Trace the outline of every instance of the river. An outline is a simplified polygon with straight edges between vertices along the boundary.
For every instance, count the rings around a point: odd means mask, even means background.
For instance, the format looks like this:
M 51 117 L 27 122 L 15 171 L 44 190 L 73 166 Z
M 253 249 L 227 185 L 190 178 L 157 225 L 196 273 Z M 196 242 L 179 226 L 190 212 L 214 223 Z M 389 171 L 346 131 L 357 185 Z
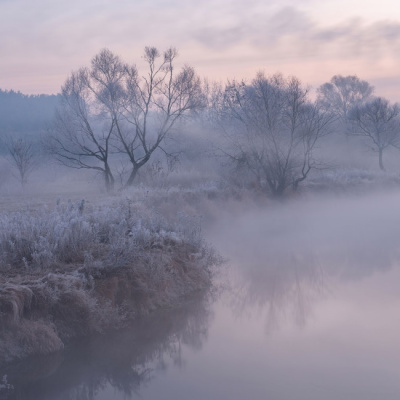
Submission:
M 77 344 L 61 354 L 17 363 L 0 372 L 15 389 L 1 392 L 0 399 L 106 400 L 115 399 L 266 400 L 398 400 L 400 393 L 400 351 L 398 343 L 400 336 L 400 193 L 392 193 L 377 195 L 295 200 L 262 208 L 224 210 L 214 222 L 205 227 L 206 237 L 228 260 L 216 276 L 216 289 L 211 293 L 201 293 L 189 299 L 177 310 L 161 311 L 142 321 L 133 328 Z

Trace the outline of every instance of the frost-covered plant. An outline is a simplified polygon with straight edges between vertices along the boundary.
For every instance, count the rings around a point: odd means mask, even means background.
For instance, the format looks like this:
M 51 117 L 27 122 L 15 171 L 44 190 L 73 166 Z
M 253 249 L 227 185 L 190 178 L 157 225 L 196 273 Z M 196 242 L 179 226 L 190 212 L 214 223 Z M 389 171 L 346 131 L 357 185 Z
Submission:
M 173 223 L 166 221 L 154 211 L 142 211 L 128 200 L 116 205 L 109 205 L 86 211 L 83 201 L 76 203 L 58 204 L 52 212 L 46 207 L 36 211 L 0 214 L 0 270 L 36 270 L 71 265 L 86 264 L 91 257 L 94 261 L 102 260 L 105 266 L 121 267 L 128 264 L 138 257 L 143 257 L 149 248 L 159 248 L 172 243 L 184 241 L 189 244 L 199 245 L 201 241 L 200 220 L 196 217 L 190 217 L 180 214 L 177 222 Z

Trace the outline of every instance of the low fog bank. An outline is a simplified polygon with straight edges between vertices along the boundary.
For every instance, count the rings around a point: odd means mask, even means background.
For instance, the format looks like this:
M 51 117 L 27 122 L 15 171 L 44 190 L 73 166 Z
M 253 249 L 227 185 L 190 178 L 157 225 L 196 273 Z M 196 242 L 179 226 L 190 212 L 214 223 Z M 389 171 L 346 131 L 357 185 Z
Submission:
M 376 270 L 381 270 L 389 267 L 398 260 L 400 246 L 400 189 L 394 189 L 389 191 L 331 196 L 324 194 L 292 199 L 285 202 L 271 202 L 266 206 L 249 209 L 243 207 L 239 215 L 236 210 L 232 214 L 226 209 L 219 220 L 208 229 L 208 237 L 225 253 L 229 254 L 235 262 L 243 264 L 244 270 L 256 267 L 268 268 L 283 267 L 291 260 L 301 259 L 311 255 L 325 269 L 330 269 L 346 276 L 362 276 Z
M 89 201 L 107 198 L 129 197 L 134 192 L 161 198 L 164 193 L 175 191 L 191 191 L 200 195 L 212 190 L 217 197 L 222 197 L 227 200 L 254 200 L 269 203 L 276 195 L 268 189 L 265 179 L 241 163 L 237 163 L 226 151 L 224 137 L 214 129 L 210 129 L 194 120 L 181 126 L 174 134 L 174 140 L 167 143 L 166 150 L 174 157 L 166 157 L 162 151 L 155 152 L 150 159 L 138 172 L 133 185 L 127 187 L 126 182 L 129 172 L 129 166 L 124 158 L 115 153 L 111 155 L 110 160 L 114 173 L 114 189 L 108 191 L 104 184 L 103 172 L 94 169 L 76 168 L 69 168 L 59 163 L 49 154 L 38 152 L 35 157 L 35 164 L 23 183 L 17 167 L 1 143 L 4 154 L 0 155 L 0 206 L 10 206 L 15 211 L 20 206 L 24 207 L 29 203 L 53 205 L 58 198 L 77 200 L 84 198 Z M 313 196 L 317 193 L 336 195 L 394 190 L 400 186 L 400 158 L 398 150 L 390 148 L 385 151 L 385 171 L 378 169 L 376 152 L 361 145 L 360 138 L 346 135 L 340 131 L 321 138 L 313 152 L 315 164 L 296 190 L 288 189 L 277 198 L 285 199 Z
M 400 185 L 400 106 L 381 97 L 371 84 L 354 75 L 346 76 L 337 75 L 316 89 L 316 96 L 311 96 L 309 86 L 293 76 L 286 77 L 279 73 L 268 75 L 261 71 L 251 80 L 235 80 L 222 83 L 208 81 L 198 76 L 194 68 L 186 65 L 180 69 L 177 63 L 178 52 L 173 47 L 162 51 L 154 47 L 145 47 L 140 69 L 134 64 L 128 64 L 110 50 L 104 49 L 92 58 L 90 66 L 71 73 L 57 96 L 28 96 L 11 91 L 0 91 L 0 196 L 30 196 L 48 194 L 107 193 L 114 196 L 127 188 L 166 189 L 173 187 L 194 189 L 212 185 L 225 190 L 244 190 L 269 197 L 281 198 L 294 196 L 303 191 L 321 191 L 332 192 Z
M 161 202 L 165 196 L 170 197 L 173 192 L 189 192 L 195 197 L 219 198 L 228 201 L 255 202 L 263 204 L 275 203 L 273 195 L 258 183 L 253 174 L 229 163 L 227 159 L 219 153 L 211 139 L 212 132 L 196 131 L 181 133 L 180 143 L 182 152 L 173 164 L 159 154 L 139 171 L 133 186 L 128 187 L 124 184 L 127 172 L 121 164 L 113 192 L 105 189 L 102 173 L 91 170 L 68 168 L 58 164 L 52 159 L 44 155 L 23 187 L 15 167 L 9 160 L 0 158 L 0 210 L 21 210 L 27 206 L 54 205 L 58 199 L 84 200 L 96 202 L 111 198 L 150 197 Z M 376 168 L 375 154 L 344 146 L 329 139 L 326 146 L 315 151 L 319 158 L 327 160 L 320 168 L 312 170 L 296 192 L 289 191 L 276 200 L 285 202 L 289 199 L 311 197 L 318 194 L 336 196 L 392 191 L 400 187 L 400 157 L 389 152 L 386 159 L 390 168 L 384 172 Z M 207 210 L 193 208 L 191 212 L 207 216 Z M 178 202 L 175 212 L 179 212 L 184 205 Z M 190 142 L 195 139 L 195 148 Z
M 360 194 L 335 195 L 315 195 L 262 206 L 222 211 L 218 220 L 206 229 L 206 236 L 227 259 L 234 274 L 230 283 L 231 291 L 229 298 L 234 311 L 238 313 L 251 312 L 258 309 L 265 313 L 267 331 L 275 328 L 283 316 L 291 315 L 294 321 L 301 326 L 305 324 L 315 304 L 327 295 L 334 295 L 336 285 L 360 281 L 377 274 L 387 273 L 400 265 L 400 189 Z

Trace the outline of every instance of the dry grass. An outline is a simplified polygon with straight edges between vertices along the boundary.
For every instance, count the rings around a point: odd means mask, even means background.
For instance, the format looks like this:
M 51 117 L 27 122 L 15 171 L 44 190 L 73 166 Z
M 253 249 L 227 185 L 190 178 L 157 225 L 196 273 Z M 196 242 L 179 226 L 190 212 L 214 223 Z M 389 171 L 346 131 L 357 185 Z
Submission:
M 211 282 L 211 266 L 219 261 L 214 252 L 204 244 L 199 226 L 194 219 L 181 216 L 178 222 L 168 222 L 155 212 L 150 211 L 131 201 L 125 200 L 117 204 L 86 208 L 84 202 L 58 204 L 51 212 L 47 207 L 37 210 L 0 215 L 0 270 L 2 274 L 0 281 L 0 363 L 33 354 L 47 354 L 61 349 L 63 345 L 78 337 L 86 336 L 123 326 L 129 320 L 158 308 L 176 304 L 186 295 L 209 286 Z

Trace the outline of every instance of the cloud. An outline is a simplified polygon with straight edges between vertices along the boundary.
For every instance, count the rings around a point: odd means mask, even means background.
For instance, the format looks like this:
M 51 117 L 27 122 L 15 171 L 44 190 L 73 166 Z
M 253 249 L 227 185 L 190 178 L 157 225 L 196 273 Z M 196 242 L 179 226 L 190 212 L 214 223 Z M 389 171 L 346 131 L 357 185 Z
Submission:
M 272 14 L 267 13 L 255 15 L 249 10 L 245 12 L 233 23 L 227 27 L 215 25 L 207 27 L 192 31 L 192 37 L 206 47 L 212 49 L 225 50 L 243 43 L 253 46 L 255 50 L 268 51 L 269 56 L 284 58 L 303 57 L 326 57 L 331 58 L 342 57 L 351 58 L 358 57 L 377 58 L 387 54 L 395 56 L 400 44 L 400 22 L 394 21 L 380 21 L 373 23 L 366 23 L 360 18 L 348 19 L 339 24 L 327 27 L 320 25 L 307 14 L 293 7 L 285 7 Z
M 310 39 L 320 47 L 327 46 L 331 49 L 334 49 L 336 54 L 348 57 L 357 56 L 365 56 L 369 58 L 373 57 L 376 58 L 382 56 L 386 53 L 392 53 L 393 56 L 398 50 L 400 42 L 400 23 L 387 21 L 382 21 L 371 24 L 366 24 L 360 19 L 355 19 L 327 29 L 320 29 L 314 33 Z
M 105 46 L 121 48 L 140 44 L 140 48 L 147 44 L 184 46 L 188 42 L 197 43 L 211 51 L 224 52 L 233 47 L 245 44 L 257 50 L 268 51 L 270 56 L 293 57 L 327 55 L 345 57 L 380 54 L 398 48 L 400 36 L 400 22 L 383 21 L 367 24 L 361 19 L 348 19 L 339 24 L 328 27 L 321 25 L 307 13 L 291 5 L 294 1 L 286 0 L 286 6 L 278 8 L 274 2 L 266 4 L 259 0 L 244 3 L 237 0 L 206 0 L 201 2 L 190 0 L 135 2 L 105 0 L 80 2 L 76 0 L 39 0 L 34 3 L 24 0 L 6 1 L 2 0 L 0 6 L 0 51 L 11 56 L 15 54 L 34 55 L 40 53 L 69 56 L 73 53 L 95 52 Z
M 294 0 L 273 1 L 251 0 L 245 2 L 238 0 L 138 0 L 134 1 L 120 0 L 34 0 L 0 0 L 0 54 L 7 56 L 2 58 L 0 88 L 9 87 L 19 80 L 32 81 L 31 86 L 35 84 L 32 77 L 37 75 L 37 81 L 44 82 L 47 76 L 52 93 L 59 88 L 63 79 L 56 84 L 49 81 L 65 77 L 72 70 L 89 63 L 90 59 L 102 48 L 107 47 L 131 62 L 140 62 L 143 47 L 151 44 L 163 49 L 173 44 L 180 50 L 182 60 L 195 66 L 200 65 L 207 74 L 214 69 L 211 63 L 215 63 L 215 69 L 224 72 L 223 65 L 231 69 L 234 63 L 239 72 L 247 73 L 253 68 L 259 68 L 269 63 L 283 66 L 295 63 L 300 70 L 310 59 L 314 62 L 362 59 L 374 64 L 383 57 L 400 58 L 400 22 L 386 20 L 367 22 L 361 18 L 345 18 L 339 23 L 328 25 L 310 13 L 316 3 L 310 0 L 300 3 Z M 12 72 L 26 68 L 22 76 Z

